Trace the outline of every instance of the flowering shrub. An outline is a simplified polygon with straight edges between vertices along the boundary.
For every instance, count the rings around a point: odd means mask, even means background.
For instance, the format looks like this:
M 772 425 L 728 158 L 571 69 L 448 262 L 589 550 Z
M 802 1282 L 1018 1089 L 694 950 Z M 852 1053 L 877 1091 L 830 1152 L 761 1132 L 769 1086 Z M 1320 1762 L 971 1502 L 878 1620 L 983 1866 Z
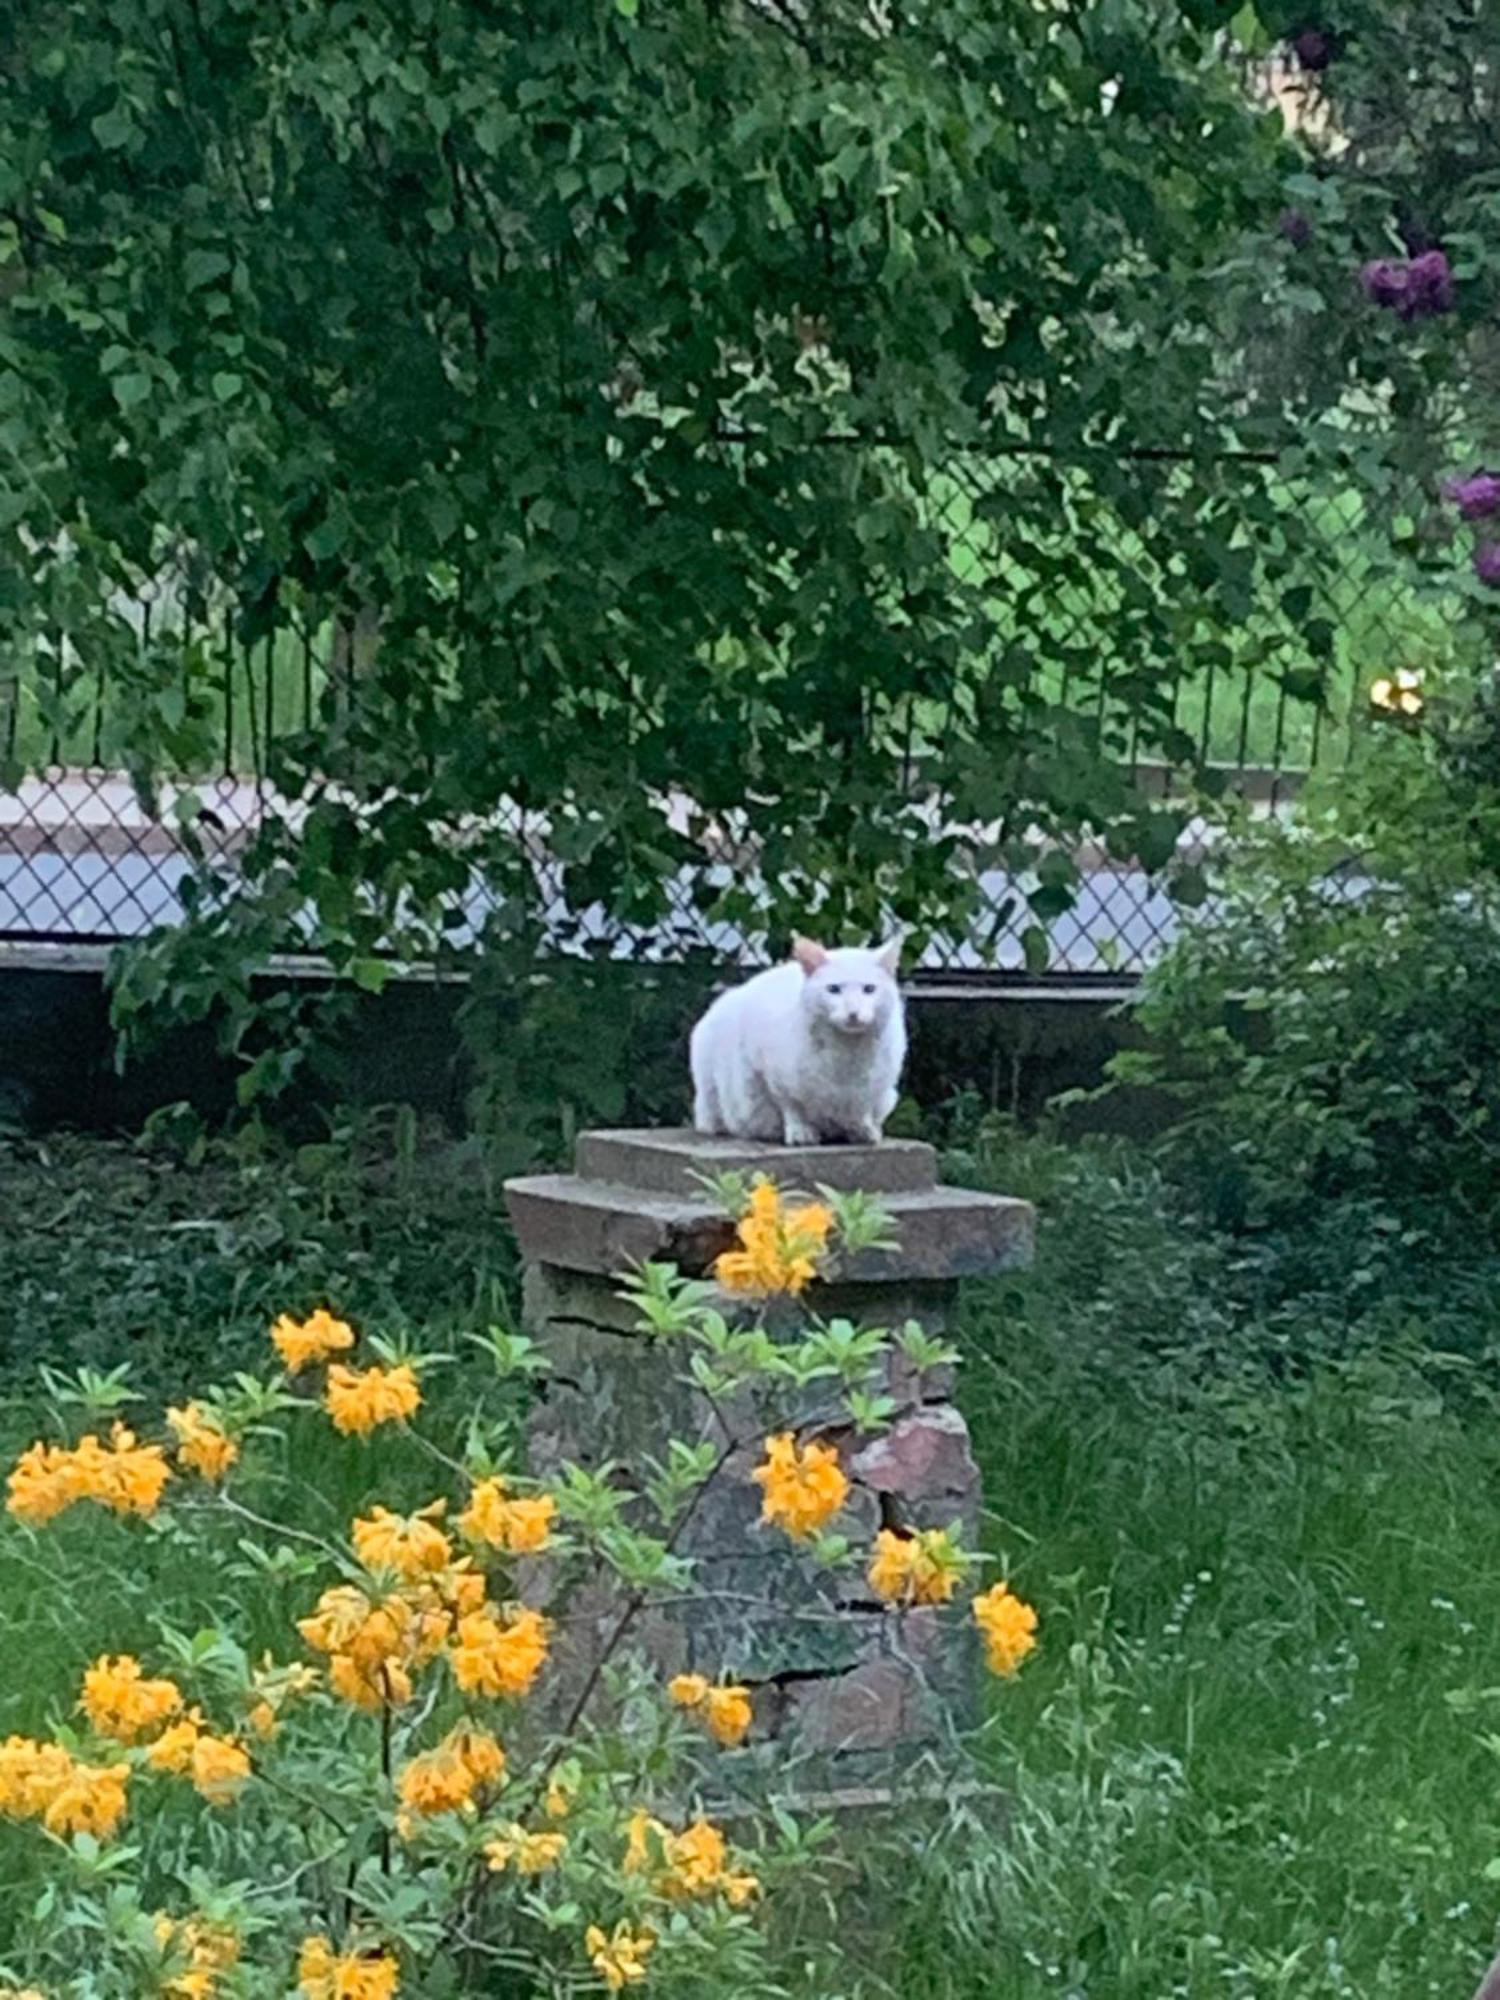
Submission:
M 28 1934 L 0 1942 L 0 1989 L 78 2000 L 109 1994 L 358 2000 L 485 1991 L 757 1990 L 764 1900 L 788 1871 L 806 1872 L 805 1835 L 783 1811 L 733 1841 L 713 1806 L 758 1769 L 755 1688 L 724 1672 L 666 1674 L 632 1634 L 639 1613 L 664 1595 L 710 1594 L 677 1544 L 729 1454 L 669 1441 L 633 1506 L 611 1474 L 563 1465 L 544 1491 L 515 1468 L 509 1394 L 545 1364 L 527 1339 L 497 1331 L 478 1339 L 489 1366 L 465 1371 L 461 1417 L 428 1390 L 448 1356 L 386 1347 L 322 1310 L 270 1329 L 279 1369 L 207 1390 L 166 1414 L 162 1440 L 144 1442 L 118 1419 L 125 1379 L 84 1374 L 54 1398 L 95 1425 L 74 1443 L 38 1438 L 9 1472 L 9 1535 L 94 1537 L 85 1512 L 119 1515 L 121 1537 L 168 1540 L 232 1586 L 233 1617 L 191 1638 L 164 1625 L 145 1549 L 109 1547 L 157 1638 L 134 1653 L 110 1630 L 76 1686 L 52 1691 L 50 1729 L 0 1743 L 0 1840 L 47 1843 L 50 1882 Z M 871 1384 L 895 1347 L 917 1371 L 952 1358 L 915 1325 L 892 1334 L 811 1320 L 794 1302 L 845 1251 L 883 1240 L 879 1208 L 853 1195 L 791 1207 L 766 1183 L 731 1189 L 743 1218 L 714 1288 L 650 1266 L 628 1281 L 646 1332 L 680 1346 L 685 1374 L 710 1398 L 746 1393 L 771 1420 L 733 1443 L 755 1456 L 763 1536 L 833 1571 L 860 1572 L 891 1618 L 943 1605 L 979 1629 L 991 1668 L 1010 1675 L 1034 1645 L 1035 1615 L 1001 1583 L 956 1605 L 977 1559 L 951 1530 L 884 1527 L 866 1550 L 830 1532 L 850 1492 L 839 1440 L 886 1421 Z M 604 1656 L 575 1689 L 566 1676 L 573 1595 L 604 1576 L 624 1597 Z M 841 1423 L 817 1437 L 785 1405 L 829 1381 Z

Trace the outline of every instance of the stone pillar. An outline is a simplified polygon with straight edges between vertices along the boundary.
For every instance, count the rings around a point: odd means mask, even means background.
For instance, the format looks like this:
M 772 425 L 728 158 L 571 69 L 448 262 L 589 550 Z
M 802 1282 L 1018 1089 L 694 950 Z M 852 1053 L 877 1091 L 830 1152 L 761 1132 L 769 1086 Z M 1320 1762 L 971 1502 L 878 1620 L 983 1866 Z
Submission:
M 616 1281 L 634 1263 L 656 1259 L 702 1277 L 734 1239 L 734 1225 L 710 1200 L 698 1177 L 733 1170 L 763 1171 L 784 1188 L 862 1189 L 880 1196 L 893 1218 L 897 1248 L 859 1253 L 805 1301 L 819 1317 L 892 1328 L 915 1318 L 932 1334 L 951 1329 L 960 1280 L 1029 1262 L 1035 1218 L 1027 1202 L 939 1185 L 931 1147 L 898 1139 L 871 1146 L 796 1148 L 711 1138 L 684 1129 L 588 1132 L 578 1140 L 574 1173 L 514 1179 L 505 1190 L 524 1261 L 524 1320 L 551 1363 L 531 1424 L 532 1468 L 543 1476 L 557 1463 L 617 1464 L 627 1484 L 675 1437 L 726 1443 L 725 1429 L 758 1442 L 733 1455 L 680 1541 L 707 1596 L 703 1605 L 641 1614 L 631 1635 L 662 1670 L 727 1674 L 753 1688 L 757 1739 L 776 1739 L 786 1757 L 841 1777 L 888 1769 L 891 1755 L 934 1742 L 970 1717 L 977 1687 L 973 1636 L 960 1616 L 919 1609 L 896 1615 L 869 1598 L 846 1572 L 833 1581 L 781 1535 L 758 1525 L 760 1492 L 749 1476 L 761 1453 L 754 1410 L 714 1408 L 684 1380 L 683 1349 L 641 1336 Z M 948 1368 L 917 1374 L 896 1354 L 885 1387 L 897 1406 L 888 1428 L 867 1437 L 821 1423 L 817 1434 L 838 1445 L 852 1487 L 844 1518 L 860 1543 L 882 1526 L 930 1527 L 958 1522 L 972 1547 L 980 1508 L 979 1479 Z M 558 1665 L 576 1687 L 620 1612 L 620 1592 L 604 1589 L 594 1604 L 570 1603 Z

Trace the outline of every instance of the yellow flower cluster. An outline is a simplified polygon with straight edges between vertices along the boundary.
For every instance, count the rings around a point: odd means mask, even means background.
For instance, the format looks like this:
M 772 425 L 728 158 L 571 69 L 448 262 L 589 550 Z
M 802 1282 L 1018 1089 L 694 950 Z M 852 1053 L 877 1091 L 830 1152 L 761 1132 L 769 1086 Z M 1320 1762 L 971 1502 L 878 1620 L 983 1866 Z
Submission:
M 98 1659 L 84 1673 L 79 1706 L 97 1733 L 128 1746 L 156 1733 L 183 1706 L 180 1691 L 171 1680 L 144 1678 L 138 1659 L 123 1655 Z
M 734 1907 L 741 1907 L 759 1894 L 760 1884 L 755 1875 L 730 1868 L 731 1852 L 722 1830 L 701 1817 L 678 1834 L 643 1809 L 639 1809 L 629 1823 L 623 1869 L 628 1875 L 647 1875 L 654 1891 L 676 1902 L 720 1894 Z
M 271 1329 L 270 1337 L 287 1372 L 295 1375 L 310 1366 L 328 1361 L 334 1354 L 348 1351 L 355 1344 L 355 1335 L 350 1324 L 335 1318 L 325 1309 L 319 1307 L 305 1322 L 298 1322 L 289 1315 L 281 1315 Z
M 734 1747 L 743 1741 L 754 1721 L 749 1689 L 737 1684 L 712 1684 L 704 1675 L 685 1673 L 674 1677 L 668 1684 L 668 1694 L 673 1702 L 698 1716 L 718 1742 L 727 1747 Z
M 972 1600 L 972 1614 L 983 1635 L 987 1665 L 992 1672 L 1004 1676 L 1013 1675 L 1036 1644 L 1037 1615 L 1033 1607 L 1011 1593 L 1003 1580 Z
M 642 1982 L 646 1976 L 646 1961 L 655 1943 L 654 1934 L 647 1929 L 633 1930 L 628 1922 L 620 1921 L 610 1934 L 592 1924 L 585 1933 L 585 1946 L 593 1966 L 611 1992 L 618 1993 L 627 1985 Z
M 491 1734 L 461 1723 L 433 1748 L 410 1761 L 401 1772 L 396 1790 L 407 1815 L 430 1816 L 452 1811 L 475 1811 L 477 1793 L 502 1779 L 506 1765 L 505 1751 Z
M 172 1681 L 144 1677 L 138 1659 L 124 1655 L 100 1657 L 85 1673 L 78 1705 L 98 1736 L 123 1747 L 142 1746 L 148 1768 L 188 1777 L 201 1796 L 213 1806 L 229 1806 L 252 1774 L 250 1758 L 237 1742 L 211 1732 L 197 1708 L 182 1714 L 182 1696 Z M 84 1831 L 108 1838 L 125 1814 L 130 1763 L 91 1764 L 62 1746 L 13 1736 L 0 1750 L 0 1812 L 17 1819 L 39 1818 L 50 1832 L 65 1833 Z
M 107 1447 L 93 1433 L 83 1437 L 76 1448 L 35 1442 L 22 1456 L 8 1476 L 8 1510 L 27 1525 L 40 1526 L 80 1501 L 91 1500 L 118 1513 L 153 1514 L 171 1473 L 160 1445 L 139 1446 L 132 1431 L 117 1423 Z
M 568 1845 L 568 1837 L 564 1832 L 529 1830 L 513 1821 L 500 1836 L 488 1842 L 483 1849 L 491 1872 L 501 1872 L 513 1867 L 519 1875 L 534 1875 L 545 1872 L 558 1864 Z
M 270 1336 L 288 1374 L 296 1374 L 311 1366 L 329 1363 L 324 1401 L 335 1427 L 344 1433 L 366 1436 L 381 1424 L 409 1419 L 421 1405 L 421 1391 L 414 1368 L 407 1363 L 356 1370 L 331 1358 L 351 1350 L 356 1341 L 352 1327 L 320 1307 L 304 1323 L 283 1314 L 273 1325 Z
M 874 1593 L 889 1605 L 940 1605 L 951 1600 L 967 1564 L 948 1529 L 931 1529 L 906 1535 L 884 1528 L 877 1534 L 866 1577 Z
M 48 1832 L 66 1837 L 82 1831 L 105 1840 L 113 1834 L 126 1813 L 129 1764 L 94 1765 L 76 1758 L 62 1745 L 13 1736 L 0 1745 L 0 1815 L 17 1820 L 39 1820 Z
M 547 1622 L 540 1612 L 526 1607 L 511 1607 L 505 1614 L 489 1604 L 460 1620 L 451 1658 L 455 1680 L 462 1691 L 494 1697 L 523 1696 L 528 1692 L 548 1655 L 549 1635 Z
M 219 1987 L 220 1976 L 238 1963 L 241 1947 L 238 1935 L 226 1925 L 213 1923 L 198 1917 L 176 1920 L 163 1912 L 155 1918 L 154 1928 L 157 1945 L 168 1961 L 168 1971 L 161 1990 L 168 2000 L 211 2000 Z
M 367 1435 L 381 1424 L 409 1419 L 421 1404 L 421 1392 L 415 1372 L 409 1364 L 402 1363 L 388 1369 L 377 1365 L 359 1372 L 342 1364 L 333 1364 L 328 1371 L 325 1405 L 336 1428 L 346 1434 Z
M 398 1515 L 376 1505 L 369 1516 L 354 1520 L 352 1531 L 353 1547 L 360 1562 L 370 1570 L 388 1570 L 409 1581 L 447 1569 L 453 1561 L 453 1547 L 444 1533 L 436 1524 L 446 1510 L 446 1501 L 439 1500 L 409 1516 Z
M 500 1608 L 486 1601 L 484 1580 L 464 1558 L 443 1569 L 422 1571 L 395 1591 L 379 1597 L 347 1584 L 325 1589 L 313 1613 L 297 1626 L 307 1644 L 329 1656 L 329 1686 L 344 1699 L 369 1711 L 411 1699 L 414 1672 L 447 1650 L 457 1685 L 466 1692 L 494 1696 L 522 1695 L 528 1692 L 548 1653 L 548 1626 L 541 1613 L 522 1607 Z
M 216 1414 L 195 1400 L 182 1407 L 168 1407 L 167 1422 L 177 1440 L 177 1455 L 180 1461 L 208 1481 L 221 1481 L 239 1457 L 239 1444 L 226 1434 Z
M 756 1183 L 737 1230 L 738 1247 L 722 1253 L 713 1266 L 716 1281 L 728 1291 L 760 1297 L 801 1293 L 817 1275 L 835 1219 L 831 1210 L 822 1203 L 808 1203 L 786 1209 L 776 1185 L 763 1179 Z
M 836 1514 L 847 1496 L 849 1484 L 835 1448 L 814 1442 L 800 1448 L 789 1431 L 768 1438 L 765 1458 L 751 1475 L 763 1489 L 762 1521 L 780 1526 L 797 1539 L 805 1538 L 817 1532 Z
M 549 1495 L 506 1497 L 505 1482 L 497 1476 L 475 1483 L 469 1505 L 460 1517 L 459 1526 L 467 1539 L 513 1554 L 537 1553 L 547 1546 L 556 1512 L 556 1501 Z
M 483 1579 L 456 1564 L 449 1574 L 435 1576 L 384 1596 L 373 1596 L 350 1584 L 324 1590 L 312 1615 L 297 1622 L 300 1634 L 311 1647 L 329 1656 L 328 1682 L 333 1691 L 355 1706 L 374 1712 L 384 1704 L 400 1705 L 412 1696 L 412 1672 L 437 1657 L 451 1635 L 457 1606 L 483 1602 Z
M 146 1763 L 155 1771 L 189 1778 L 195 1789 L 211 1805 L 222 1809 L 232 1804 L 253 1772 L 250 1758 L 243 1748 L 231 1739 L 214 1733 L 206 1725 L 200 1710 L 194 1709 L 162 1731 L 146 1751 Z
M 399 1990 L 399 1969 L 396 1961 L 384 1951 L 373 1949 L 336 1954 L 325 1937 L 314 1935 L 303 1941 L 298 1960 L 298 1992 L 307 2000 L 392 2000 Z

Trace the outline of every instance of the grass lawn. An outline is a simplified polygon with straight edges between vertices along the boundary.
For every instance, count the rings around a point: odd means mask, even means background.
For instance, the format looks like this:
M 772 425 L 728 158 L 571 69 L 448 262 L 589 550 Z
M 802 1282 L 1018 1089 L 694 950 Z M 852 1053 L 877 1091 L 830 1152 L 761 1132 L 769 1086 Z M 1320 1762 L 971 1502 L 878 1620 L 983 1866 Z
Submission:
M 980 1755 L 1016 1802 L 1005 1839 L 975 1833 L 959 1808 L 936 1840 L 914 1835 L 883 1878 L 890 1946 L 810 1992 L 946 2000 L 1273 2000 L 1465 1999 L 1492 1945 L 1500 1887 L 1488 1874 L 1500 1848 L 1492 1736 L 1500 1735 L 1500 1430 L 1483 1314 L 1461 1353 L 1420 1351 L 1421 1290 L 1385 1316 L 1336 1330 L 1323 1302 L 1262 1314 L 1236 1251 L 1168 1218 L 1164 1188 L 1138 1156 L 1000 1137 L 954 1159 L 956 1174 L 1034 1194 L 1042 1209 L 1037 1271 L 974 1290 L 965 1331 L 966 1403 L 986 1477 L 989 1548 L 1042 1616 L 1043 1644 L 1017 1684 L 999 1688 Z M 462 1329 L 511 1312 L 514 1294 L 491 1189 L 467 1149 L 389 1145 L 365 1131 L 295 1159 L 181 1164 L 77 1140 L 0 1150 L 7 1223 L 0 1249 L 0 1336 L 11 1389 L 1 1419 L 8 1451 L 38 1427 L 34 1364 L 137 1360 L 151 1402 L 258 1352 L 269 1311 L 327 1293 L 373 1328 Z M 82 1588 L 99 1548 L 0 1531 L 0 1619 L 26 1671 L 0 1680 L 0 1735 L 44 1721 L 44 1689 L 102 1648 L 150 1644 L 150 1633 L 111 1630 L 109 1592 Z M 141 1533 L 107 1522 L 121 1561 L 154 1564 L 161 1619 L 188 1630 L 213 1617 L 222 1582 L 192 1566 L 168 1527 Z M 34 1838 L 0 1826 L 0 1938 L 36 1894 Z M 267 1585 L 268 1627 L 284 1629 L 283 1582 Z

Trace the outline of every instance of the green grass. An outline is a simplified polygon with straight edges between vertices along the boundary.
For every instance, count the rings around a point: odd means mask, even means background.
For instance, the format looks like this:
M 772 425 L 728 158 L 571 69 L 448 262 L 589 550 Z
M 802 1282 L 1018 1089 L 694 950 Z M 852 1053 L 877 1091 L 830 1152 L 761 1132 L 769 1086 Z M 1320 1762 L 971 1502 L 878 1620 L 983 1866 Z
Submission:
M 1500 1725 L 1500 1428 L 1491 1351 L 1500 1346 L 1500 1311 L 1467 1308 L 1466 1352 L 1419 1346 L 1412 1337 L 1451 1324 L 1444 1275 L 1412 1279 L 1397 1316 L 1345 1317 L 1324 1299 L 1268 1322 L 1240 1250 L 1171 1217 L 1169 1192 L 1138 1154 L 988 1138 L 953 1158 L 956 1173 L 1032 1193 L 1043 1211 L 1036 1272 L 975 1288 L 964 1325 L 965 1400 L 986 1479 L 988 1548 L 1042 1614 L 1043 1645 L 1018 1682 L 997 1689 L 980 1755 L 1014 1802 L 1001 1839 L 954 1808 L 943 1831 L 879 1859 L 881 1950 L 804 1993 L 928 2000 L 1418 2000 L 1464 2000 L 1490 1949 L 1500 1891 L 1486 1873 L 1500 1849 L 1494 1758 L 1480 1740 Z M 140 1358 L 153 1396 L 252 1351 L 273 1301 L 310 1302 L 315 1271 L 332 1272 L 337 1300 L 383 1323 L 459 1331 L 513 1306 L 493 1205 L 472 1152 L 347 1136 L 326 1152 L 278 1162 L 175 1164 L 79 1141 L 7 1155 L 0 1326 L 13 1361 Z M 148 1644 L 151 1634 L 111 1626 L 110 1564 L 150 1563 L 160 1617 L 185 1629 L 212 1619 L 227 1584 L 194 1561 L 170 1524 L 141 1533 L 111 1524 L 34 1545 L 0 1534 L 0 1616 L 24 1673 L 0 1678 L 0 1735 L 44 1720 L 46 1686 L 70 1680 L 98 1645 Z M 0 1828 L 0 1959 L 7 1910 L 35 1894 L 19 1836 Z M 9 1443 L 37 1424 L 37 1398 L 21 1374 L 3 1419 Z M 283 1582 L 266 1588 L 266 1637 L 291 1613 Z M 347 1498 L 358 1492 L 358 1453 L 350 1447 Z
M 994 1515 L 988 1540 L 1010 1576 L 1042 1609 L 1045 1643 L 1029 1670 L 994 1703 L 988 1761 L 1016 1796 L 1013 1838 L 999 1847 L 953 1831 L 945 1856 L 922 1871 L 894 1991 L 960 2000 L 1168 2000 L 1467 1995 L 1490 1951 L 1500 1894 L 1485 1872 L 1500 1852 L 1494 1757 L 1478 1740 L 1500 1722 L 1500 1575 L 1486 1553 L 1500 1525 L 1500 1430 L 1490 1364 L 1368 1345 L 1273 1380 L 1264 1333 L 1225 1310 L 1230 1259 L 1163 1217 L 1167 1192 L 1139 1167 L 1026 1147 L 985 1174 L 1012 1186 L 1040 1178 L 1045 1220 L 1037 1274 L 976 1299 L 969 1319 L 967 1405 Z

